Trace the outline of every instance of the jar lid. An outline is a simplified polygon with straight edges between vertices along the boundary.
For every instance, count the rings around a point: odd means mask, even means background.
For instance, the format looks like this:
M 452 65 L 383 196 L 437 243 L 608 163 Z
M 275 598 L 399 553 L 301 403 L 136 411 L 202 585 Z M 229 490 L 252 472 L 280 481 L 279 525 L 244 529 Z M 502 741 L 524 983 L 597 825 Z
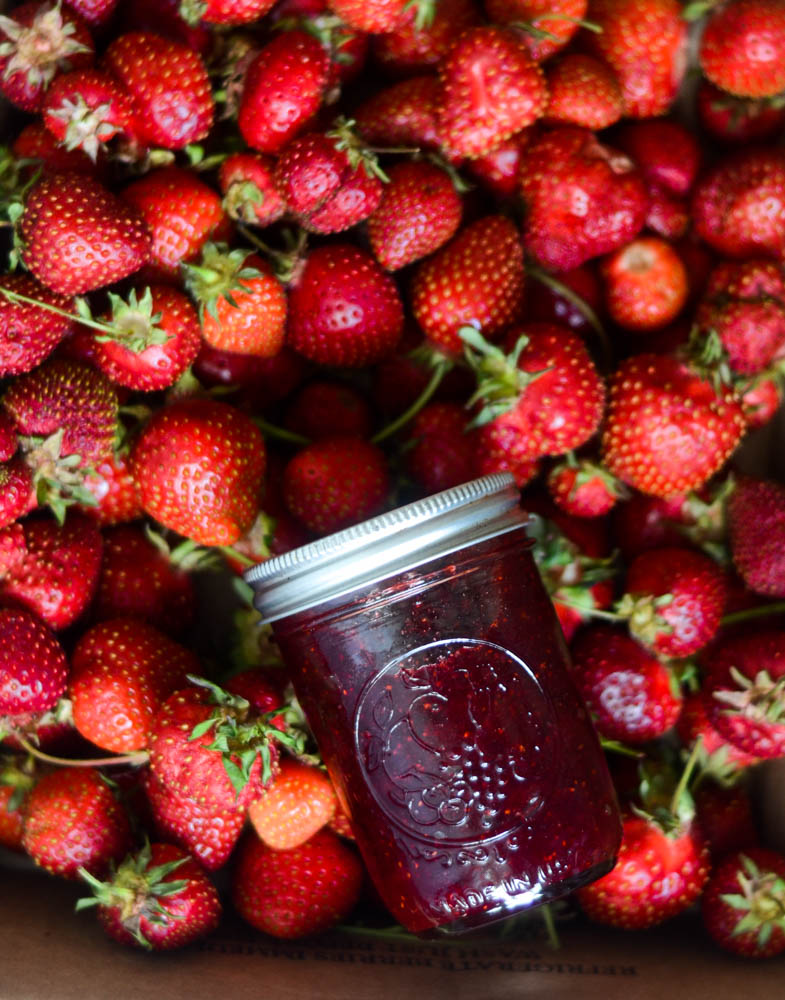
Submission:
M 398 508 L 263 562 L 247 571 L 243 577 L 255 590 L 254 604 L 265 622 L 270 622 L 308 609 L 446 555 L 465 546 L 484 541 L 508 531 L 527 526 L 527 514 L 520 508 L 520 493 L 511 474 L 501 473 L 480 478 Z

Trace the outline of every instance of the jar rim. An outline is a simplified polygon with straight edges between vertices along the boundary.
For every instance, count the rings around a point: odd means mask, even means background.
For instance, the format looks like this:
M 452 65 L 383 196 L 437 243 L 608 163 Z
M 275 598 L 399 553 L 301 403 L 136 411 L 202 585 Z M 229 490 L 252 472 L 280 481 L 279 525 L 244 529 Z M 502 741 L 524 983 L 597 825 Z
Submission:
M 529 516 L 520 508 L 520 493 L 510 473 L 499 473 L 479 478 L 402 506 L 257 564 L 244 574 L 244 578 L 254 589 L 254 603 L 264 622 L 271 622 L 314 607 L 456 551 L 526 525 Z

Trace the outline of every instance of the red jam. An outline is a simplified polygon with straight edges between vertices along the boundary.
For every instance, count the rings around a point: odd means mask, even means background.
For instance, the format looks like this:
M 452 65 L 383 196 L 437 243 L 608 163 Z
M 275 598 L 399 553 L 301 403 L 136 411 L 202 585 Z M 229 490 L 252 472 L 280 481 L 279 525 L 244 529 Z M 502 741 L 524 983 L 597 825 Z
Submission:
M 411 932 L 463 932 L 558 897 L 603 875 L 613 864 L 622 833 L 612 786 L 596 735 L 570 677 L 566 651 L 558 622 L 521 530 L 512 530 L 340 597 L 279 619 L 273 629 L 325 762 L 350 815 L 360 851 L 378 891 L 393 916 Z

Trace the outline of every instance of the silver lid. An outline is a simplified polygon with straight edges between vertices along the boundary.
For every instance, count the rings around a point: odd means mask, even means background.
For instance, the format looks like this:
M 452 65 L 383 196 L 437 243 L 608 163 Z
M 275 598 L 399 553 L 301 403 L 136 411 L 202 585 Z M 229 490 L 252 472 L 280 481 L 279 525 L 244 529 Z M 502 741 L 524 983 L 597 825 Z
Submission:
M 255 590 L 254 604 L 265 622 L 270 622 L 305 610 L 446 555 L 460 548 L 526 525 L 527 516 L 520 506 L 520 494 L 511 475 L 503 473 L 483 477 L 398 508 L 261 563 L 246 572 L 245 579 Z

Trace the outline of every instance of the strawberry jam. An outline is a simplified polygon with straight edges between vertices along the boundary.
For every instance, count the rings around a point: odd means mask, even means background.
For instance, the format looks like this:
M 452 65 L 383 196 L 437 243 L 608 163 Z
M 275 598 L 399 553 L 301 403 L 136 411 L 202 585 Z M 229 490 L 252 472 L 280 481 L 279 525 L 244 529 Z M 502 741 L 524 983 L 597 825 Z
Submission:
M 604 874 L 612 865 L 620 841 L 620 821 L 604 758 L 586 711 L 572 683 L 560 627 L 531 555 L 515 487 L 507 476 L 491 476 L 392 512 L 256 567 L 247 576 L 257 589 L 257 607 L 270 620 L 320 750 L 348 814 L 368 871 L 392 916 L 413 932 L 458 932 L 475 928 L 562 895 Z

